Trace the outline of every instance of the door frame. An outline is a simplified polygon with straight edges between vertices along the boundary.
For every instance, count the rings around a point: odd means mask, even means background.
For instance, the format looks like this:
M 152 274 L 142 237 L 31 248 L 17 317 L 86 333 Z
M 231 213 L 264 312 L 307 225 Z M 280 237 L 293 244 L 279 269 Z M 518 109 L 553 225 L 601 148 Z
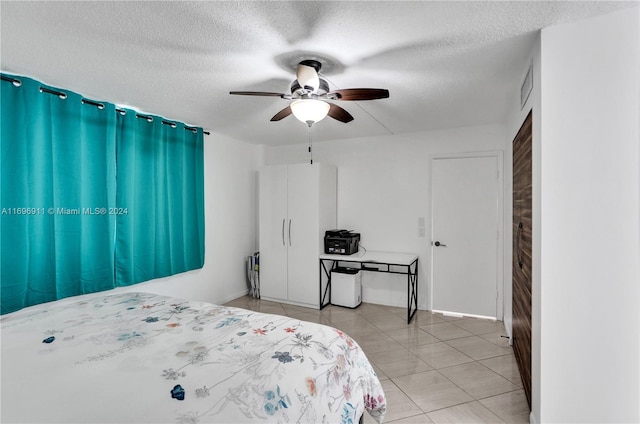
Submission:
M 504 151 L 500 150 L 485 151 L 437 154 L 433 154 L 429 155 L 429 164 L 430 168 L 429 175 L 428 194 L 429 204 L 427 210 L 430 210 L 430 232 L 428 240 L 429 258 L 429 290 L 428 309 L 433 311 L 433 296 L 434 282 L 433 277 L 434 246 L 432 245 L 433 233 L 433 177 L 434 161 L 441 159 L 455 159 L 489 157 L 495 157 L 497 161 L 498 174 L 496 180 L 498 225 L 496 261 L 497 291 L 497 320 L 504 321 L 504 287 L 505 281 L 504 277 L 505 273 L 504 268 L 505 264 L 504 251 L 504 239 L 506 231 L 505 225 L 504 194 L 506 188 L 504 184 Z

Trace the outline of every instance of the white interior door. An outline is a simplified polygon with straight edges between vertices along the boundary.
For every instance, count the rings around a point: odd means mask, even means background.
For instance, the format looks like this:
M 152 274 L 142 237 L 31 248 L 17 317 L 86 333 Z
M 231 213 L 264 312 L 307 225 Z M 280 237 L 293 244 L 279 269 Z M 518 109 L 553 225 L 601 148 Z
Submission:
M 438 158 L 432 160 L 432 276 L 433 310 L 489 317 L 498 317 L 498 242 L 499 238 L 498 225 L 499 212 L 498 181 L 498 159 L 495 155 L 486 157 Z
M 319 174 L 317 166 L 307 164 L 289 165 L 288 172 L 288 190 L 289 194 L 287 232 L 288 256 L 289 267 L 288 272 L 288 300 L 296 302 L 318 305 L 319 290 L 318 281 L 318 216 L 319 206 L 318 183 Z
M 259 202 L 260 264 L 261 296 L 268 298 L 281 299 L 287 299 L 287 245 L 286 224 L 288 219 L 287 214 L 287 166 L 273 166 L 261 169 L 259 180 Z

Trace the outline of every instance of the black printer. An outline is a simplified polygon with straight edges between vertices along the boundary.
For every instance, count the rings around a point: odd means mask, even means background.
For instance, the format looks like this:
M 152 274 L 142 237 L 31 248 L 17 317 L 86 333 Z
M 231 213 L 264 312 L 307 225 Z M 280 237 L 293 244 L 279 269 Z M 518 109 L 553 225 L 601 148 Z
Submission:
M 324 245 L 325 254 L 331 254 L 350 255 L 358 252 L 359 248 L 360 234 L 351 232 L 351 230 L 342 230 L 337 229 L 333 230 L 325 231 Z

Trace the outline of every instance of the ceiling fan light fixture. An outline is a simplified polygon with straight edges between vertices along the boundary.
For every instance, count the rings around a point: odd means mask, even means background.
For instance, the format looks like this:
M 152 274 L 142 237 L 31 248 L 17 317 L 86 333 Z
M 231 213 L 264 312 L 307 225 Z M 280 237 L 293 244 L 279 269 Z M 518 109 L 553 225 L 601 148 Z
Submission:
M 306 123 L 310 126 L 314 123 L 318 122 L 325 118 L 329 111 L 330 107 L 329 103 L 320 100 L 312 99 L 301 99 L 293 101 L 290 105 L 292 111 L 295 117 L 302 122 Z

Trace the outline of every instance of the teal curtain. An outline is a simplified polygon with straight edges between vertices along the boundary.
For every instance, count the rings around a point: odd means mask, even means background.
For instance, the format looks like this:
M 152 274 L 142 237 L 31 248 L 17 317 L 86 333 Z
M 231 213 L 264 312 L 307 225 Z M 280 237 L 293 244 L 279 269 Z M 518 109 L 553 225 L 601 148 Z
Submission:
M 69 296 L 105 290 L 114 287 L 114 268 L 113 241 L 115 233 L 115 216 L 102 212 L 114 207 L 116 198 L 115 171 L 116 114 L 114 105 L 104 103 L 102 109 L 84 102 L 76 93 L 52 94 L 47 90 L 56 91 L 29 78 L 19 77 L 20 87 L 3 77 L 1 84 L 1 158 L 1 222 L 1 314 L 28 306 Z
M 88 101 L 75 93 L 46 86 L 32 79 L 2 74 L 0 113 L 1 140 L 0 151 L 0 251 L 1 255 L 0 280 L 1 315 L 32 305 L 71 296 L 111 289 L 202 267 L 204 263 L 204 189 L 203 132 L 201 128 L 191 128 L 179 123 L 170 123 L 157 116 L 141 117 L 131 110 L 120 110 L 110 103 Z
M 186 128 L 183 124 L 167 122 L 156 116 L 141 116 L 130 110 L 118 115 L 117 148 L 117 187 L 116 284 L 123 286 L 203 267 L 204 262 L 204 188 L 203 133 L 201 128 Z

